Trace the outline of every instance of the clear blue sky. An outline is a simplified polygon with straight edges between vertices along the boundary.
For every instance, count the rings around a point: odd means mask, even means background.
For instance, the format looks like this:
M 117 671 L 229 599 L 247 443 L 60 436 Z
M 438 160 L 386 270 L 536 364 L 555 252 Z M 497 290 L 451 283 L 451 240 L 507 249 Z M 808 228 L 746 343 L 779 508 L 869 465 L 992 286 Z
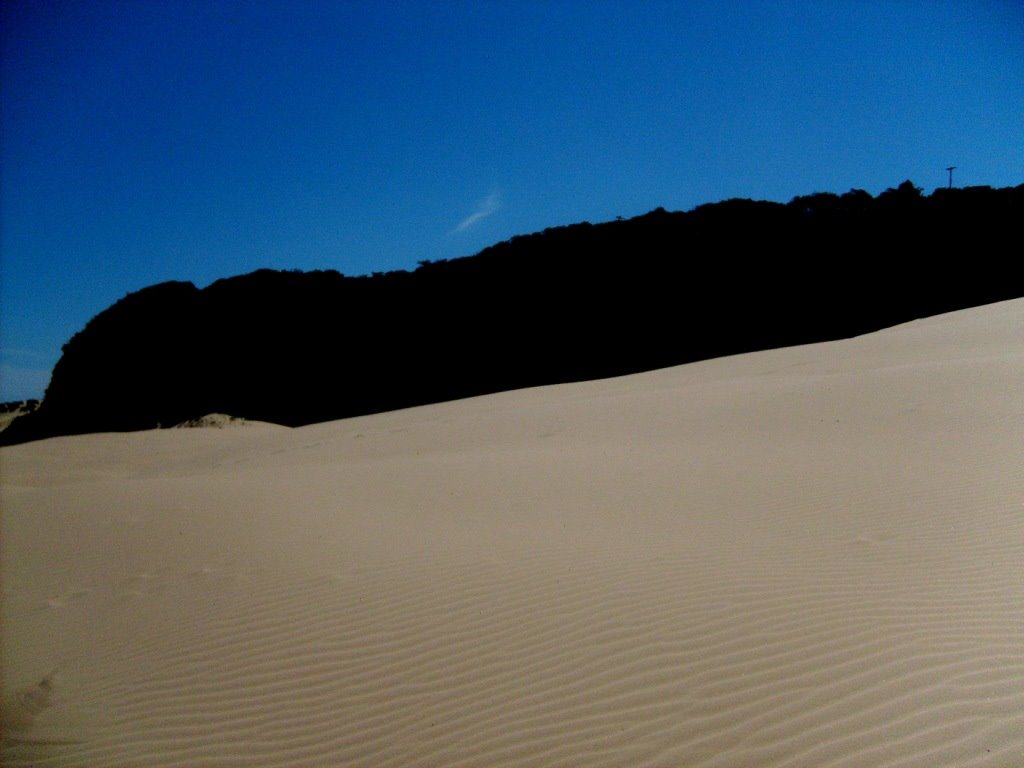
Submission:
M 41 395 L 62 345 L 94 315 L 130 291 L 171 278 L 200 284 L 261 268 L 337 269 L 347 274 L 415 267 L 418 260 L 467 256 L 494 242 L 556 225 L 637 215 L 661 205 L 673 211 L 734 196 L 786 201 L 798 194 L 863 188 L 875 194 L 908 178 L 929 191 L 946 183 L 945 166 L 956 164 L 955 183 L 1006 186 L 1024 183 L 1024 5 L 1014 0 L 809 0 L 798 2 L 491 1 L 337 2 L 302 0 L 4 0 L 0 5 L 2 128 L 0 191 L 0 401 Z

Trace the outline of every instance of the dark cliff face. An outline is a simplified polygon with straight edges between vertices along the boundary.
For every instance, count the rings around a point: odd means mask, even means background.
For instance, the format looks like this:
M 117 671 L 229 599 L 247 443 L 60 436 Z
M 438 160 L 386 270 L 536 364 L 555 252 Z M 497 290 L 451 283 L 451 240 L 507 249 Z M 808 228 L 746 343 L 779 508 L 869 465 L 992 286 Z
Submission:
M 189 283 L 164 283 L 129 295 L 101 313 L 67 343 L 40 410 L 17 420 L 0 438 L 6 444 L 53 435 L 142 429 L 174 424 L 212 412 L 295 425 L 528 386 L 611 376 L 728 354 L 851 336 L 919 317 L 1024 295 L 1024 271 L 1006 244 L 1016 243 L 1024 211 L 1024 188 L 939 190 L 925 197 L 908 182 L 875 198 L 861 191 L 800 197 L 785 205 L 736 199 L 677 214 L 660 210 L 631 220 L 555 228 L 495 245 L 473 257 L 421 265 L 416 271 L 352 278 L 333 272 L 259 272 L 218 281 L 201 291 Z

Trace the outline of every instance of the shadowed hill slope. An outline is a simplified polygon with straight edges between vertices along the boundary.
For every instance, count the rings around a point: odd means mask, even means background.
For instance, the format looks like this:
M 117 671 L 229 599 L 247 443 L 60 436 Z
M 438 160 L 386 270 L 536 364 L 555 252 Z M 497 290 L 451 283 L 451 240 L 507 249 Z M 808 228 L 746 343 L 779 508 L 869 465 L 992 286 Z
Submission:
M 595 225 L 584 223 L 511 239 L 466 258 L 423 264 L 416 270 L 350 278 L 332 271 L 310 273 L 261 271 L 215 282 L 203 290 L 184 282 L 165 283 L 130 294 L 94 318 L 66 344 L 41 407 L 0 434 L 0 443 L 8 444 L 55 435 L 165 427 L 215 412 L 292 426 L 516 388 L 613 376 L 730 354 L 852 336 L 920 317 L 1024 295 L 1024 272 L 1008 245 L 1017 241 L 1024 212 L 1024 187 L 939 190 L 927 197 L 907 182 L 876 197 L 862 191 L 797 197 L 787 205 L 736 199 L 673 214 L 660 209 L 636 218 Z

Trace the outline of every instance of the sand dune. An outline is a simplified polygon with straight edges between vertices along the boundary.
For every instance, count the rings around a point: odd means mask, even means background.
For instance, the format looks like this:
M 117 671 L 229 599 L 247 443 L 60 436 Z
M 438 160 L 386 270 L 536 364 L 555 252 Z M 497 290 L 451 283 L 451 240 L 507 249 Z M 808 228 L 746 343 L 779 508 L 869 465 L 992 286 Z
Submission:
M 1024 301 L 1013 301 L 916 322 L 857 339 L 734 357 L 611 380 L 527 390 L 301 428 L 188 429 L 60 438 L 1 450 L 4 728 L 0 759 L 4 765 L 117 766 L 1023 766 L 1024 749 Z

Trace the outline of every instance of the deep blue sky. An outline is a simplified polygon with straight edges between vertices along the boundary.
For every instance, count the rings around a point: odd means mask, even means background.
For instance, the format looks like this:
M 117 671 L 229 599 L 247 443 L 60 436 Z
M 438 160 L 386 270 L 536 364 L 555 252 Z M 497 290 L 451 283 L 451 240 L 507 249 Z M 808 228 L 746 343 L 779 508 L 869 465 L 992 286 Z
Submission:
M 929 191 L 946 183 L 945 166 L 957 165 L 956 184 L 1016 185 L 1024 181 L 1024 5 L 1016 1 L 810 0 L 803 2 L 484 1 L 168 0 L 54 2 L 47 0 L 4 0 L 0 5 L 2 128 L 0 181 L 0 401 L 41 395 L 62 345 L 95 314 L 130 291 L 170 278 L 202 284 L 258 268 L 332 268 L 350 274 L 415 267 L 417 260 L 467 256 L 492 243 L 550 226 L 636 215 L 659 206 L 674 210 L 735 196 L 787 201 L 797 194 L 863 188 L 875 194 L 908 178 Z

